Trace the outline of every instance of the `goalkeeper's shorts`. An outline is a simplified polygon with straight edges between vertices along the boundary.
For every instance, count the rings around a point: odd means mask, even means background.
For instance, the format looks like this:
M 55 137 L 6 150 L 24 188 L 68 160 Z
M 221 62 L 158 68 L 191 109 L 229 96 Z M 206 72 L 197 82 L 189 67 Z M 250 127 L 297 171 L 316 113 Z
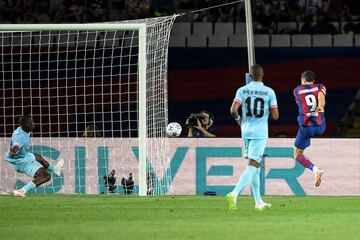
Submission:
M 13 165 L 15 171 L 21 173 L 23 173 L 32 178 L 34 178 L 35 174 L 38 170 L 39 169 L 43 167 L 38 161 L 36 161 L 34 154 L 29 152 L 30 153 L 26 153 L 26 154 L 23 158 L 9 159 L 6 158 L 7 161 Z

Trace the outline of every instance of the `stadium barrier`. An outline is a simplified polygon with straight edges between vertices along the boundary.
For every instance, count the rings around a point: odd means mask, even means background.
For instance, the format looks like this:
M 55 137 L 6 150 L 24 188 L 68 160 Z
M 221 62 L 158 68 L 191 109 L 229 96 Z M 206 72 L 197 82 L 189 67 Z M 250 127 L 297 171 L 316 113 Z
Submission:
M 306 154 L 312 161 L 325 170 L 322 184 L 318 189 L 314 185 L 314 176 L 309 170 L 304 168 L 293 159 L 293 145 L 294 139 L 280 138 L 276 139 L 269 139 L 265 153 L 265 169 L 264 173 L 265 183 L 265 195 L 360 195 L 360 139 L 313 139 L 310 147 L 306 150 Z M 137 184 L 137 160 L 138 150 L 135 139 L 86 139 L 50 138 L 33 138 L 31 150 L 43 155 L 49 160 L 66 159 L 62 177 L 54 177 L 52 182 L 48 185 L 37 189 L 37 193 L 64 193 L 95 194 L 106 192 L 102 177 L 115 168 L 119 194 L 123 193 L 120 184 L 121 177 L 127 177 L 130 172 L 134 173 L 135 184 Z M 240 138 L 212 139 L 193 139 L 179 138 L 170 140 L 170 158 L 171 178 L 172 186 L 166 191 L 170 194 L 183 195 L 201 195 L 207 191 L 214 191 L 219 195 L 223 195 L 232 190 L 247 163 L 243 156 L 242 142 Z M 0 163 L 0 188 L 10 189 L 15 187 L 20 187 L 31 179 L 21 174 L 15 174 L 9 164 L 2 159 Z M 133 141 L 132 148 L 120 150 L 119 146 L 124 141 Z M 4 156 L 9 139 L 1 139 L 4 143 L 0 149 L 0 155 Z M 162 179 L 157 173 L 156 166 L 152 166 L 156 178 Z M 248 186 L 242 194 L 249 194 Z M 116 160 L 122 158 L 121 162 Z

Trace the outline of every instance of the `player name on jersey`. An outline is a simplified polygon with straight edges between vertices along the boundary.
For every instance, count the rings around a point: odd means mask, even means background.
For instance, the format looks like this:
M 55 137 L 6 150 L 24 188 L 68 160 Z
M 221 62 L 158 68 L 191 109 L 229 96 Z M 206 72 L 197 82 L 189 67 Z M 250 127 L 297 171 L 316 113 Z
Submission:
M 266 91 L 262 91 L 252 90 L 244 89 L 243 92 L 243 94 L 252 95 L 260 95 L 260 96 L 262 95 L 267 96 L 268 94 L 268 92 Z
M 314 87 L 310 89 L 303 89 L 299 91 L 299 94 L 303 94 L 306 93 L 319 91 L 319 88 L 318 87 Z

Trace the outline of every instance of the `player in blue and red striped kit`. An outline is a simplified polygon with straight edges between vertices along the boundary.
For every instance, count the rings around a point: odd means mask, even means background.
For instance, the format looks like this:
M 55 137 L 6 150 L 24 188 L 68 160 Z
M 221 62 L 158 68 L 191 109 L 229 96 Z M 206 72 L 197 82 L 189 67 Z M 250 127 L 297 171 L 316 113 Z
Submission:
M 294 158 L 303 166 L 314 172 L 315 176 L 315 185 L 316 187 L 320 186 L 323 170 L 319 168 L 304 155 L 304 149 L 310 146 L 310 140 L 312 136 L 322 135 L 325 131 L 326 126 L 324 113 L 326 89 L 323 84 L 315 84 L 315 74 L 311 71 L 304 71 L 301 76 L 301 85 L 297 86 L 293 91 L 296 102 L 299 107 L 299 114 L 298 118 L 299 127 L 294 146 Z

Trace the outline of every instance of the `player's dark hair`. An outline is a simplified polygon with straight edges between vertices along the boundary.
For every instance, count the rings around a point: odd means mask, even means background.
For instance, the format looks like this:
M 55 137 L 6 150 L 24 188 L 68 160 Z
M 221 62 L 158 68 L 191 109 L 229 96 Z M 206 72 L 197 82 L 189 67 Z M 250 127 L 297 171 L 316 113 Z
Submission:
M 32 117 L 30 115 L 26 114 L 25 114 L 21 116 L 19 120 L 20 127 L 21 126 L 23 127 L 26 126 L 28 122 Z
M 316 77 L 314 72 L 310 70 L 306 70 L 308 71 L 304 71 L 302 74 L 302 78 L 303 78 L 308 82 L 315 82 L 315 79 Z
M 260 65 L 256 64 L 252 66 L 251 67 L 251 72 L 250 70 L 251 76 L 253 81 L 257 81 L 261 80 L 261 78 L 263 74 L 263 69 Z

